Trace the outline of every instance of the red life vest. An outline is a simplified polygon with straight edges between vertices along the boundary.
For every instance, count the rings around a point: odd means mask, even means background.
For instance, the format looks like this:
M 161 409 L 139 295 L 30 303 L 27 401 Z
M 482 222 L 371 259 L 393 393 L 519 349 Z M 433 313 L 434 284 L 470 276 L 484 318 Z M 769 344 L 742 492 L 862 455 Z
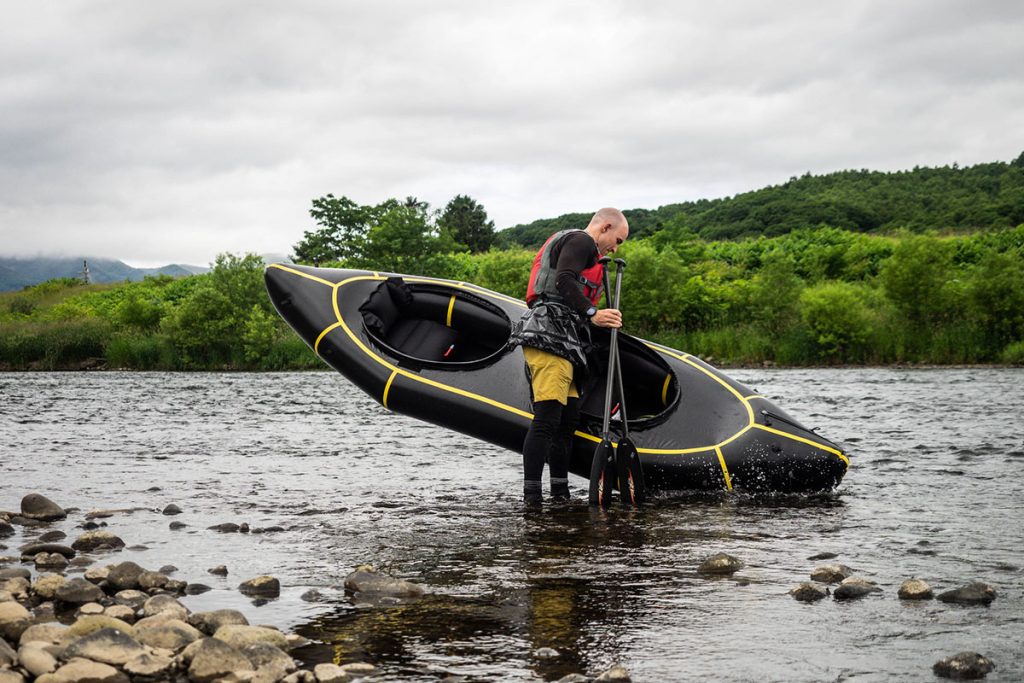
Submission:
M 547 239 L 536 255 L 532 266 L 526 298 L 527 304 L 531 306 L 538 297 L 556 300 L 562 299 L 555 285 L 556 275 L 555 264 L 552 259 L 553 247 L 570 234 L 583 231 L 572 229 L 558 232 Z M 599 262 L 577 274 L 577 280 L 582 286 L 582 292 L 596 307 L 603 290 L 604 266 Z

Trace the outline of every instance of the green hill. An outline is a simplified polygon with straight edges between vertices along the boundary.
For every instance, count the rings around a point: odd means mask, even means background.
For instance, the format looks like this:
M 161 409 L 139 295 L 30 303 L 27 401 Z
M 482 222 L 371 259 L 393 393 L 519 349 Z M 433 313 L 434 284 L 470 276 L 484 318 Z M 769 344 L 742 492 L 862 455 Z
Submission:
M 700 200 L 667 205 L 654 209 L 636 209 L 624 211 L 631 224 L 632 236 L 647 236 L 666 229 L 681 233 L 693 233 L 709 240 L 781 235 L 796 229 L 826 225 L 864 233 L 888 233 L 904 227 L 914 233 L 929 230 L 965 232 L 1015 226 L 1024 223 L 1024 152 L 1010 163 L 996 162 L 968 166 L 918 167 L 908 171 L 890 172 L 851 170 L 789 178 L 787 182 L 722 199 Z M 555 230 L 585 226 L 589 213 L 574 213 L 510 227 L 500 233 L 500 244 L 536 247 Z

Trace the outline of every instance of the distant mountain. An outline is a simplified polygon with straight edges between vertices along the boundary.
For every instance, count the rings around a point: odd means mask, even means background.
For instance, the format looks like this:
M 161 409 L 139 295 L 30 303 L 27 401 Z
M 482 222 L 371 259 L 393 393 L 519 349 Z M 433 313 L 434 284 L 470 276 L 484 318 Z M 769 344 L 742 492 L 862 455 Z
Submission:
M 147 276 L 165 274 L 174 277 L 186 276 L 208 272 L 209 268 L 188 265 L 172 264 L 157 268 L 135 268 L 118 260 L 99 258 L 74 258 L 52 257 L 20 258 L 0 256 L 0 291 L 10 291 L 17 290 L 52 279 L 65 277 L 78 278 L 82 276 L 84 262 L 88 263 L 90 282 L 103 283 L 141 280 Z

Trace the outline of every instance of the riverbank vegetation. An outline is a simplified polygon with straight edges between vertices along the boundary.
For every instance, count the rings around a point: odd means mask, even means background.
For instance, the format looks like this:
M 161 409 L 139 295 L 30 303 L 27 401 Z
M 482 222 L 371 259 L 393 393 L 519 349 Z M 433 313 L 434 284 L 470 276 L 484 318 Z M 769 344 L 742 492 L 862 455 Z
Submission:
M 783 186 L 707 203 L 694 203 L 675 213 L 661 207 L 659 223 L 632 215 L 633 236 L 619 252 L 629 263 L 623 286 L 623 309 L 628 332 L 727 364 L 773 363 L 790 365 L 926 363 L 931 364 L 1024 363 L 1024 157 L 1009 164 L 985 164 L 971 168 L 919 169 L 901 174 L 851 172 L 795 179 Z M 55 280 L 17 292 L 0 294 L 0 369 L 104 366 L 144 369 L 303 369 L 323 366 L 275 314 L 262 286 L 262 264 L 257 256 L 221 255 L 209 273 L 183 278 L 158 277 L 116 285 L 84 285 L 75 280 Z M 583 228 L 589 216 L 563 217 L 495 234 L 482 205 L 462 195 L 437 212 L 413 197 L 365 207 L 346 197 L 325 196 L 314 200 L 311 215 L 316 224 L 294 247 L 297 262 L 419 274 L 469 281 L 521 299 L 537 242 L 564 224 Z

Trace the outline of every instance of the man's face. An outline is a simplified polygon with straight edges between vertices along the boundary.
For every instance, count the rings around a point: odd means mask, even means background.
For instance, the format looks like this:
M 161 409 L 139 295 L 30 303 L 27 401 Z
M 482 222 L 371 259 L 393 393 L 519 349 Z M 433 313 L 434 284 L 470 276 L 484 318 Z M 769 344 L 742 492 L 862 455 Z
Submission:
M 628 236 L 629 232 L 627 224 L 610 224 L 599 234 L 598 241 L 598 248 L 601 255 L 605 255 L 615 253 Z

